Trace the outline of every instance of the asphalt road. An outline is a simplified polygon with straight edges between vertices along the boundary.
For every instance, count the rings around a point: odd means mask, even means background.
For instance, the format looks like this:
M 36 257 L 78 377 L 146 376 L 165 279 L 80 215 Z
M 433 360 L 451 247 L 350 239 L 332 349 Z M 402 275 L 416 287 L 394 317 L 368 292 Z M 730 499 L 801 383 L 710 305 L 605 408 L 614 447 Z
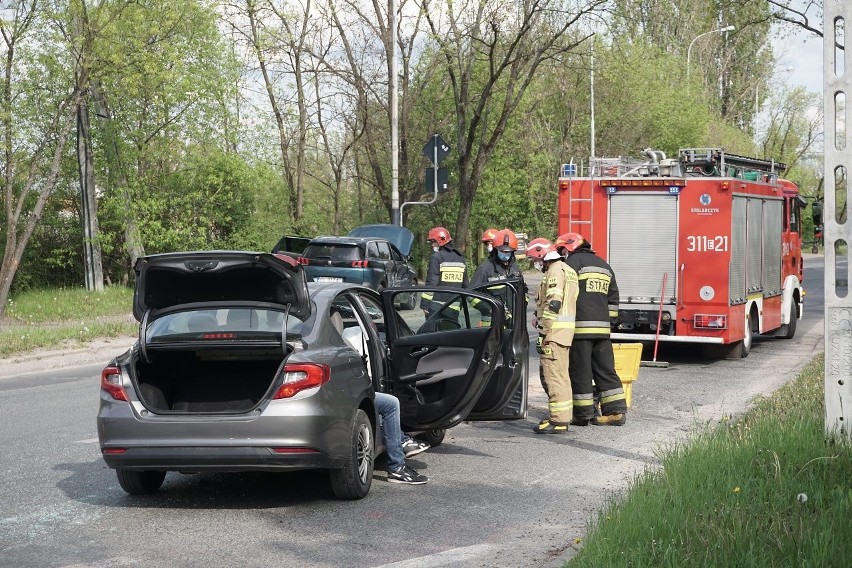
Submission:
M 341 502 L 332 497 L 325 473 L 168 475 L 161 492 L 149 497 L 126 496 L 100 458 L 95 427 L 99 371 L 116 349 L 89 354 L 89 365 L 18 374 L 10 363 L 0 365 L 0 566 L 28 567 L 209 566 L 491 567 L 558 566 L 567 559 L 606 499 L 624 489 L 637 472 L 658 466 L 658 450 L 686 439 L 693 427 L 745 412 L 755 396 L 768 394 L 791 378 L 823 348 L 822 256 L 808 256 L 805 263 L 807 297 L 804 317 L 793 340 L 756 339 L 750 357 L 740 360 L 705 360 L 691 347 L 662 345 L 656 359 L 670 363 L 668 368 L 642 367 L 633 389 L 633 403 L 626 426 L 574 428 L 566 436 L 537 436 L 529 429 L 544 413 L 547 401 L 539 385 L 536 360 L 532 362 L 529 417 L 523 421 L 462 424 L 449 431 L 444 444 L 409 460 L 410 465 L 431 477 L 427 485 L 411 487 L 385 483 L 381 459 L 370 495 L 362 501 Z

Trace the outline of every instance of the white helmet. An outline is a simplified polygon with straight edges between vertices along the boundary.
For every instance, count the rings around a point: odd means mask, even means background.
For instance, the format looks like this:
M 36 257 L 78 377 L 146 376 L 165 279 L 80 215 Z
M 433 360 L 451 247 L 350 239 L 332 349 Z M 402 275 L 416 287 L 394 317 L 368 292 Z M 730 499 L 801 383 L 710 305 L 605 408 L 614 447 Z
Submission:
M 544 255 L 543 259 L 544 261 L 548 261 L 560 259 L 562 258 L 560 254 L 555 250 L 550 250 Z

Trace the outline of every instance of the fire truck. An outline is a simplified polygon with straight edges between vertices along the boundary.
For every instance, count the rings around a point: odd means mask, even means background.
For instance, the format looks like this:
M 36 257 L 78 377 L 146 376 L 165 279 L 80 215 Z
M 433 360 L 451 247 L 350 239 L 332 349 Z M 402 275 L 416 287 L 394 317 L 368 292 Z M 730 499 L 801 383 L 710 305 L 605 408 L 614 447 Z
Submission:
M 575 164 L 563 164 L 558 187 L 558 233 L 577 232 L 587 237 L 596 252 L 612 265 L 621 297 L 617 321 L 612 320 L 613 341 L 657 341 L 702 343 L 708 356 L 746 357 L 751 350 L 753 333 L 792 339 L 801 314 L 804 295 L 801 244 L 801 212 L 806 204 L 795 184 L 780 177 L 787 169 L 783 163 L 731 154 L 719 148 L 681 148 L 676 158 L 667 158 L 663 152 L 645 148 L 642 158 L 591 158 L 587 176 L 578 178 Z

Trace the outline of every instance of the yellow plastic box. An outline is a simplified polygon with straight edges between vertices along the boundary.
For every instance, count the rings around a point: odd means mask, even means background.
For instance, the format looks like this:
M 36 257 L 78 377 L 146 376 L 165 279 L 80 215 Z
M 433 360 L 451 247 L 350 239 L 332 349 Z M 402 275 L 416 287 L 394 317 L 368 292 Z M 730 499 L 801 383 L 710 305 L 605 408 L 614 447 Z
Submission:
M 626 399 L 626 404 L 629 408 L 632 403 L 632 384 L 638 377 L 643 346 L 641 343 L 614 343 L 613 345 L 615 364 L 615 369 L 622 383 Z

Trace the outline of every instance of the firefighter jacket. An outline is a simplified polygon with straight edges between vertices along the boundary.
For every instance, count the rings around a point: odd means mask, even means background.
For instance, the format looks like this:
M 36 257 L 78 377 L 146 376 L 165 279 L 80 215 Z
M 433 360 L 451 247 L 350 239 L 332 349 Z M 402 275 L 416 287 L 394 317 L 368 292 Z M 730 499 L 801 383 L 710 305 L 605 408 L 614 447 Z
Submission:
M 536 313 L 539 331 L 542 341 L 554 342 L 564 346 L 571 345 L 575 330 L 575 323 L 576 301 L 578 294 L 578 276 L 572 268 L 562 261 L 557 261 L 551 263 L 543 277 L 536 300 L 537 304 Z M 553 302 L 560 302 L 558 311 L 553 311 Z
M 579 282 L 579 294 L 577 300 L 575 338 L 580 339 L 593 339 L 608 338 L 610 334 L 610 318 L 618 317 L 619 294 L 614 273 L 610 266 L 589 248 L 580 248 L 568 255 L 565 261 L 576 272 Z
M 494 281 L 512 278 L 522 278 L 522 274 L 516 262 L 512 258 L 509 265 L 505 266 L 496 259 L 493 254 L 481 264 L 477 268 L 470 282 L 470 287 L 472 287 Z
M 451 242 L 432 254 L 429 261 L 425 286 L 450 286 L 459 288 L 467 286 L 467 279 L 466 268 L 463 255 L 453 247 Z M 436 298 L 432 292 L 423 292 L 421 299 L 421 308 L 427 310 L 435 309 L 437 307 L 432 305 L 433 301 L 437 302 L 440 298 Z

